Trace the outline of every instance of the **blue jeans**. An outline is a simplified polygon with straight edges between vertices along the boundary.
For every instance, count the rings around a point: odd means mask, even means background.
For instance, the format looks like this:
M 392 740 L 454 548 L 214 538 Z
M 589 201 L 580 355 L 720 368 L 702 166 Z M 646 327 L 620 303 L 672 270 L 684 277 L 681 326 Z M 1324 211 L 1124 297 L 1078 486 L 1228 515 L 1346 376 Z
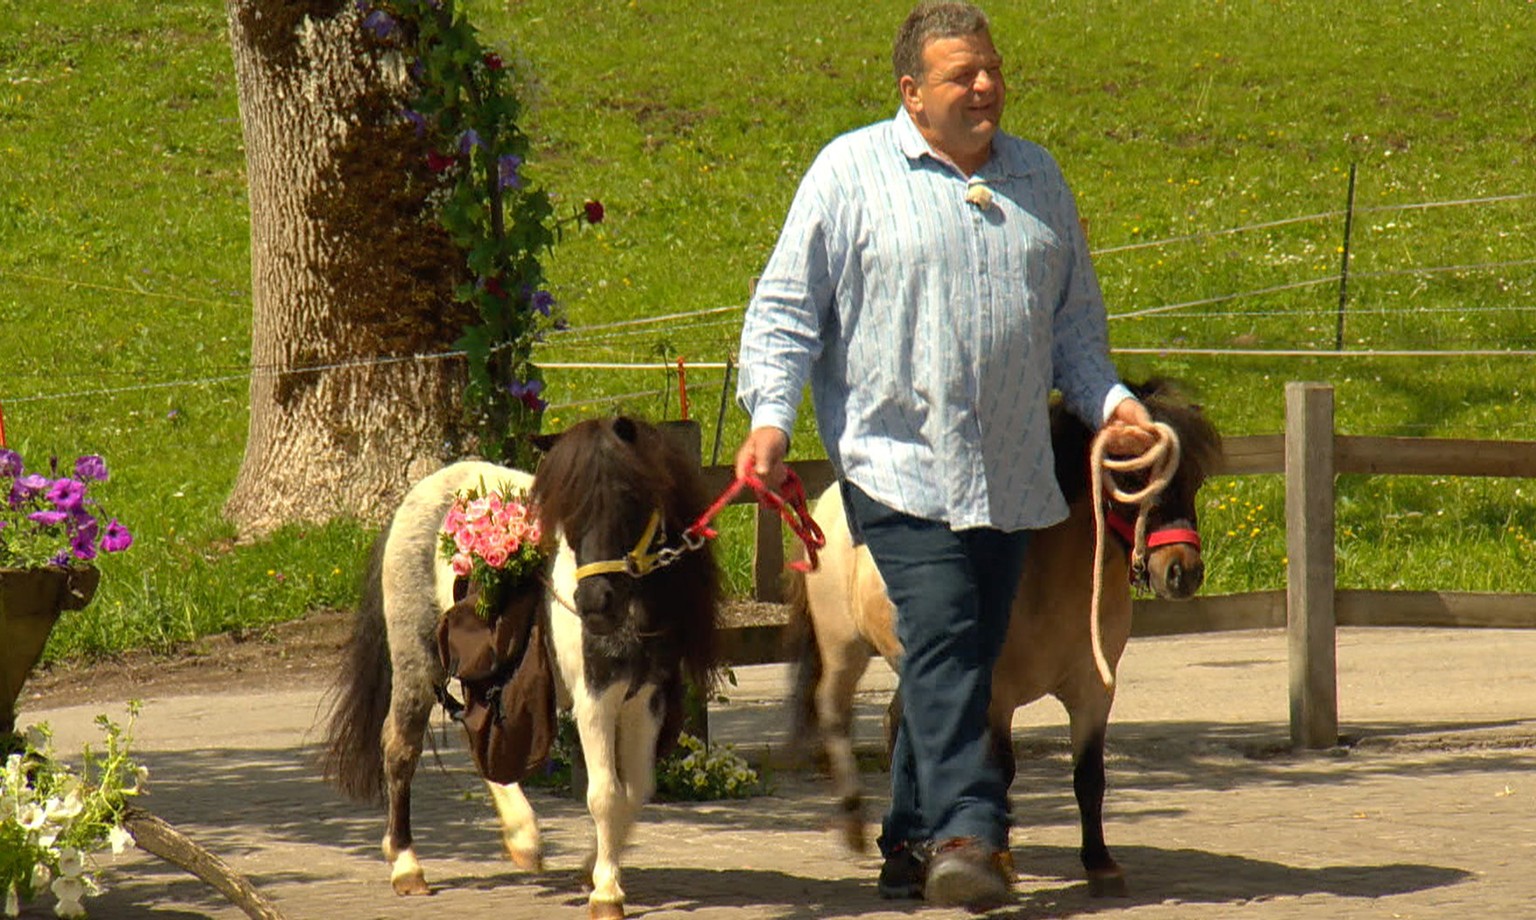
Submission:
M 954 531 L 945 523 L 918 518 L 887 508 L 845 481 L 843 488 L 844 503 L 855 540 L 867 544 L 897 612 L 896 631 L 904 651 L 898 673 L 903 708 L 891 760 L 891 806 L 883 821 L 879 847 L 886 856 L 907 843 L 974 836 L 998 849 L 1006 848 L 1009 821 L 1004 776 L 991 755 L 987 715 L 994 665 L 1004 643 L 1011 605 L 1031 533 L 982 528 Z

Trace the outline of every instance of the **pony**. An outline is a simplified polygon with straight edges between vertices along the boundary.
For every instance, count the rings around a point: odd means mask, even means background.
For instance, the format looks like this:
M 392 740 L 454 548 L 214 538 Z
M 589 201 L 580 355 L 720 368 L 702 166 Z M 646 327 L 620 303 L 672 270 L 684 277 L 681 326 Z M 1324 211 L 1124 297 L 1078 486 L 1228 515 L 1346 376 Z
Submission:
M 674 744 L 681 727 L 685 683 L 706 690 L 716 685 L 720 574 L 707 541 L 678 542 L 709 504 L 698 463 L 654 424 L 619 416 L 581 422 L 557 436 L 534 439 L 544 454 L 535 474 L 480 461 L 455 462 L 412 485 L 375 545 L 329 719 L 321 772 L 350 799 L 388 802 L 388 822 L 382 846 L 396 894 L 417 895 L 431 891 L 414 850 L 410 819 L 410 789 L 433 707 L 450 678 L 435 647 L 438 621 L 463 593 L 439 548 L 444 517 L 456 495 L 467 488 L 524 490 L 537 511 L 549 554 L 534 607 L 554 662 L 555 700 L 572 711 L 587 772 L 586 803 L 595 827 L 595 843 L 585 862 L 590 918 L 608 920 L 625 916 L 619 859 L 641 808 L 655 790 L 655 762 Z M 487 781 L 507 855 L 522 870 L 542 869 L 541 837 L 535 814 L 519 784 Z
M 1010 786 L 1016 771 L 1011 728 L 1013 710 L 1050 693 L 1064 705 L 1069 715 L 1074 790 L 1081 820 L 1081 857 L 1093 895 L 1125 894 L 1124 873 L 1108 852 L 1103 833 L 1104 742 L 1115 689 L 1101 678 L 1090 639 L 1089 619 L 1097 529 L 1091 495 L 1088 456 L 1093 435 L 1084 424 L 1053 402 L 1051 424 L 1056 476 L 1071 510 L 1066 520 L 1033 534 L 1015 596 L 1004 646 L 994 670 L 989 719 L 993 754 Z M 839 802 L 837 823 L 850 849 L 865 849 L 863 805 L 851 735 L 853 695 L 875 652 L 896 668 L 902 653 L 894 626 L 895 611 L 868 550 L 852 544 L 839 489 L 835 483 L 819 496 L 812 514 L 827 538 L 818 571 L 790 576 L 788 633 L 795 676 L 791 699 L 798 741 L 820 734 Z M 1205 575 L 1198 540 L 1196 493 L 1221 456 L 1221 439 L 1198 405 L 1189 402 L 1172 381 L 1154 379 L 1131 386 L 1155 420 L 1173 428 L 1181 444 L 1181 458 L 1167 483 L 1145 509 L 1148 551 L 1130 578 L 1106 576 L 1099 587 L 1103 651 L 1111 669 L 1118 663 L 1130 635 L 1132 579 L 1164 598 L 1185 599 L 1197 591 Z M 1126 571 L 1130 563 L 1127 544 L 1110 539 L 1105 547 L 1104 572 Z M 1110 498 L 1106 512 L 1120 520 L 1115 532 L 1125 534 L 1139 509 Z M 885 720 L 888 752 L 900 713 L 899 694 L 893 698 Z M 1145 472 L 1120 485 L 1123 494 L 1145 486 Z

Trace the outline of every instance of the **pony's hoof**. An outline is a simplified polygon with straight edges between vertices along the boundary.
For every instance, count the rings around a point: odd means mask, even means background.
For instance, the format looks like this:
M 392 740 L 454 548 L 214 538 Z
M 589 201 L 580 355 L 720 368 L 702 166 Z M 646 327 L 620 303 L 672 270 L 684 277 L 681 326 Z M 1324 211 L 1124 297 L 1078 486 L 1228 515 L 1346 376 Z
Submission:
M 623 920 L 625 914 L 622 902 L 590 902 L 589 907 L 589 920 Z
M 838 833 L 846 847 L 853 852 L 861 854 L 867 852 L 867 837 L 865 831 L 865 825 L 860 815 L 841 815 L 834 823 L 834 830 Z
M 1089 896 L 1097 898 L 1110 897 L 1129 897 L 1129 892 L 1124 873 L 1120 869 L 1116 869 L 1090 873 L 1088 877 Z
M 391 884 L 396 896 L 423 896 L 431 893 L 423 874 L 419 872 L 414 872 L 391 878 Z
M 544 872 L 544 854 L 536 849 L 519 849 L 514 846 L 507 846 L 507 859 L 511 859 L 511 865 L 517 866 L 525 872 Z

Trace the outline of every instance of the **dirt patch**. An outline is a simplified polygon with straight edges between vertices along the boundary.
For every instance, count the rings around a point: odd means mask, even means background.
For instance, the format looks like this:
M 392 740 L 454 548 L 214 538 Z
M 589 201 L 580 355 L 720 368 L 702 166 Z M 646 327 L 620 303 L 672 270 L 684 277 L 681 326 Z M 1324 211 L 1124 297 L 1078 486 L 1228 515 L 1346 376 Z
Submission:
M 333 679 L 352 625 L 351 611 L 323 610 L 274 627 L 205 637 L 168 653 L 137 651 L 95 661 L 65 661 L 34 671 L 23 688 L 18 708 L 24 710 L 215 692 L 219 690 L 254 690 L 326 685 Z M 725 627 L 777 624 L 784 619 L 780 605 L 733 600 L 721 614 Z

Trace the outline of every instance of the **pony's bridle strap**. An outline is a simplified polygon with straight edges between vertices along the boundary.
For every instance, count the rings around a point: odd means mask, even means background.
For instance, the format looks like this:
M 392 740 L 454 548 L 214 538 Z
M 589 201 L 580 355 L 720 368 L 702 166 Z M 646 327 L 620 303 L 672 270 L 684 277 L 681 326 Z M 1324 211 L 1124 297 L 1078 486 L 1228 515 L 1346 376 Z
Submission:
M 597 574 L 623 573 L 635 577 L 644 576 L 662 564 L 660 553 L 652 550 L 662 526 L 662 511 L 656 508 L 652 513 L 645 530 L 633 549 L 622 558 L 589 563 L 578 567 L 574 575 L 577 580 Z

